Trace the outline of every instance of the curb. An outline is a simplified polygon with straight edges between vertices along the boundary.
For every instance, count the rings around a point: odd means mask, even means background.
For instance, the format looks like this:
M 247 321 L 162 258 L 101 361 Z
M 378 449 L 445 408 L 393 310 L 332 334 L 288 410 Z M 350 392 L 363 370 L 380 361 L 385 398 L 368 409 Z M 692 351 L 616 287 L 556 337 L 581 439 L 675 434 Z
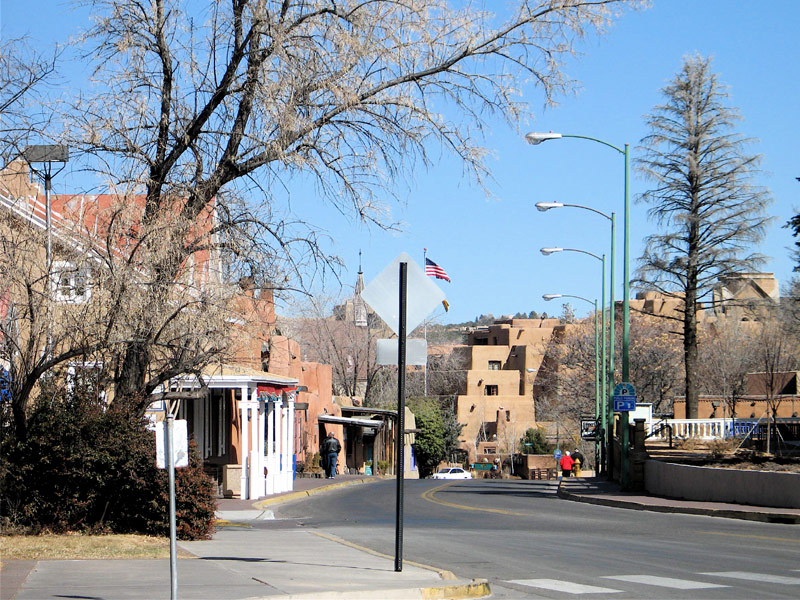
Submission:
M 316 494 L 351 485 L 360 484 L 375 483 L 383 480 L 383 477 L 368 477 L 370 478 L 355 479 L 331 484 L 303 491 L 294 492 L 283 495 L 256 501 L 253 505 L 255 508 L 263 510 L 268 506 L 303 498 L 311 496 Z
M 382 600 L 454 600 L 487 598 L 492 594 L 487 579 L 475 579 L 468 583 L 446 586 L 431 586 L 416 588 L 398 588 L 390 589 L 312 593 L 295 594 L 280 596 L 280 600 L 374 600 L 378 597 Z M 247 600 L 274 600 L 276 596 L 247 598 Z
M 613 500 L 596 496 L 577 494 L 565 490 L 563 484 L 559 484 L 557 496 L 566 500 L 604 506 L 664 513 L 676 513 L 718 517 L 779 524 L 800 524 L 800 515 L 739 510 L 676 506 L 672 505 L 654 505 L 622 500 Z

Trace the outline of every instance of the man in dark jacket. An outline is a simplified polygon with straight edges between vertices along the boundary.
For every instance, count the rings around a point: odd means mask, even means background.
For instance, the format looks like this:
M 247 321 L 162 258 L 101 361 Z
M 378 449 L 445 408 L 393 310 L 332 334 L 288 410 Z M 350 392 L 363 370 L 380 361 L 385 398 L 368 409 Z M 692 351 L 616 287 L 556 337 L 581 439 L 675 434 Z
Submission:
M 330 432 L 323 442 L 321 454 L 325 460 L 326 474 L 326 478 L 336 478 L 338 454 L 341 450 L 341 446 L 339 442 L 336 438 L 333 432 Z

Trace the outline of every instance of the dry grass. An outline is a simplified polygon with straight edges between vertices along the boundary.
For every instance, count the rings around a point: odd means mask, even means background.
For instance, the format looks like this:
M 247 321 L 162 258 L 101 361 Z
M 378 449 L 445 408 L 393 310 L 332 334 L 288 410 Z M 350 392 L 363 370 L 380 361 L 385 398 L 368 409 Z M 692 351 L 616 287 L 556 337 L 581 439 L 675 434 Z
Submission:
M 0 536 L 0 556 L 4 560 L 22 559 L 41 560 L 99 559 L 156 559 L 169 558 L 169 539 L 140 535 L 90 535 L 72 534 L 66 535 L 17 536 Z M 193 555 L 178 548 L 178 558 L 192 558 Z

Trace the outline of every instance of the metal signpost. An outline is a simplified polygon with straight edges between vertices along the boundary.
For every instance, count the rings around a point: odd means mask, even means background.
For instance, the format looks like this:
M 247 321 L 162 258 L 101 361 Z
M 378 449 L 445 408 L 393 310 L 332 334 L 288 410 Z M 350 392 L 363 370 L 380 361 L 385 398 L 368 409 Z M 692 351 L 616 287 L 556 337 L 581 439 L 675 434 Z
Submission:
M 157 457 L 157 467 L 168 469 L 169 501 L 170 553 L 170 564 L 171 600 L 178 600 L 177 563 L 175 476 L 175 468 L 188 467 L 188 447 L 187 424 L 185 420 L 175 421 L 171 410 L 166 417 L 166 421 L 157 423 L 156 427 Z M 176 428 L 179 433 L 175 435 Z
M 361 292 L 361 297 L 384 321 L 397 334 L 398 396 L 398 408 L 396 438 L 396 470 L 397 476 L 396 509 L 395 560 L 395 571 L 402 572 L 403 489 L 404 475 L 404 447 L 405 427 L 404 420 L 405 398 L 406 342 L 406 331 L 417 327 L 423 320 L 444 298 L 444 294 L 425 274 L 407 253 L 402 253 Z
M 623 382 L 616 385 L 614 389 L 613 398 L 614 411 L 620 413 L 621 448 L 620 483 L 623 490 L 627 490 L 629 485 L 629 458 L 628 453 L 630 440 L 629 423 L 629 412 L 636 409 L 636 394 L 634 386 L 628 382 Z

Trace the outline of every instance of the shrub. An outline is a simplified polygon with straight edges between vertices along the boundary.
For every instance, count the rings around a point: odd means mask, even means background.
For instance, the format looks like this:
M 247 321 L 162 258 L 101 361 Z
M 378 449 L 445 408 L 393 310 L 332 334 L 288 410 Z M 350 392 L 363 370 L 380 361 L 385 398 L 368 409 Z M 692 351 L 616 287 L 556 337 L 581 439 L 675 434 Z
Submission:
M 55 397 L 42 394 L 31 412 L 27 437 L 22 441 L 6 430 L 0 445 L 0 481 L 3 491 L 0 507 L 7 525 L 15 525 L 32 533 L 82 531 L 168 535 L 168 473 L 155 467 L 155 436 L 146 426 L 144 419 L 83 397 Z M 214 514 L 213 484 L 203 472 L 201 459 L 193 447 L 189 467 L 176 471 L 176 509 L 178 536 L 182 539 L 196 539 L 208 537 L 212 531 Z
M 379 460 L 377 464 L 378 468 L 378 474 L 382 475 L 386 473 L 389 467 L 389 461 L 383 460 Z

